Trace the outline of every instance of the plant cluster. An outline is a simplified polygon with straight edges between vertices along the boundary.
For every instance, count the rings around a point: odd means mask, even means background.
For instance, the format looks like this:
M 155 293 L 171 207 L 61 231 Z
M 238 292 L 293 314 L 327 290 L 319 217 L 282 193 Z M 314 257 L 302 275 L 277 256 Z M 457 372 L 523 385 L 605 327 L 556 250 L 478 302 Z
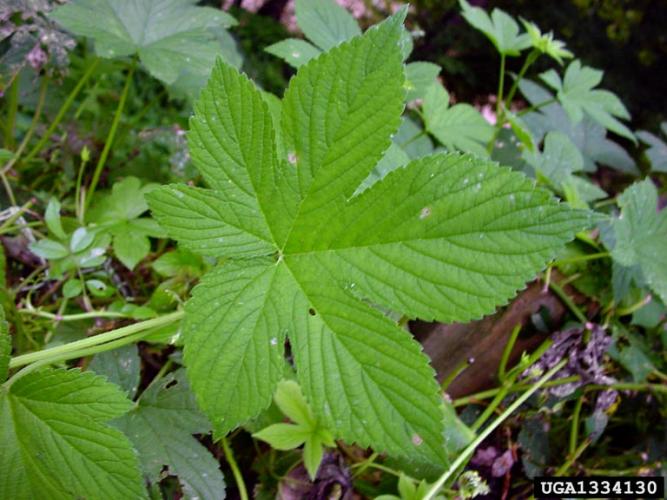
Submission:
M 0 171 L 5 209 L 0 214 L 0 428 L 1 498 L 222 498 L 230 487 L 241 496 L 302 498 L 332 495 L 409 499 L 470 498 L 498 491 L 528 496 L 531 478 L 543 474 L 660 473 L 666 404 L 667 215 L 660 197 L 667 165 L 667 144 L 655 133 L 632 130 L 629 113 L 618 96 L 600 87 L 604 72 L 587 66 L 550 33 L 497 9 L 490 13 L 460 0 L 461 16 L 495 46 L 500 64 L 493 124 L 472 104 L 455 101 L 441 81 L 439 65 L 411 59 L 414 41 L 406 26 L 407 7 L 364 31 L 350 13 L 332 0 L 295 1 L 296 20 L 305 38 L 290 38 L 259 48 L 285 62 L 292 76 L 281 98 L 240 72 L 244 57 L 229 30 L 238 24 L 231 14 L 187 0 L 75 0 L 52 10 L 52 4 L 0 13 L 12 53 L 27 23 L 46 23 L 62 37 L 58 50 L 72 50 L 66 31 L 82 40 L 61 83 L 43 63 L 15 65 L 4 98 Z M 535 279 L 568 310 L 559 320 L 538 315 L 515 326 L 502 350 L 495 388 L 451 400 L 447 391 L 468 365 L 451 367 L 443 381 L 409 328 L 413 320 L 464 324 L 497 312 Z M 541 330 L 545 340 L 533 351 L 514 354 L 526 330 Z M 518 75 L 505 70 L 509 57 L 523 60 Z M 639 429 L 633 441 L 618 440 L 627 427 Z M 537 60 L 554 67 L 531 77 Z

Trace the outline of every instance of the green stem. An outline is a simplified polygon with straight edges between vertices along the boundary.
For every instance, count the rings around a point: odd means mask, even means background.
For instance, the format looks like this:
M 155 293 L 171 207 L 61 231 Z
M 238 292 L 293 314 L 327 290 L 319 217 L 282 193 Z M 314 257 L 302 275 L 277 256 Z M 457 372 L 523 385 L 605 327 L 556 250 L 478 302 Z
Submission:
M 90 204 L 92 200 L 102 172 L 104 168 L 117 131 L 131 84 L 135 68 L 135 63 L 129 69 L 119 102 L 115 112 L 111 127 L 107 136 L 104 147 L 97 164 L 89 188 L 84 206 L 84 212 L 87 212 Z
M 446 391 L 450 384 L 466 369 L 471 365 L 470 360 L 465 360 L 458 365 L 448 376 L 443 379 L 441 386 L 442 391 Z
M 49 319 L 60 322 L 67 322 L 98 318 L 129 318 L 132 317 L 125 313 L 110 311 L 94 311 L 69 315 L 62 315 L 50 313 L 36 309 L 20 309 L 17 311 L 21 314 L 34 316 Z
M 606 258 L 610 258 L 611 254 L 608 252 L 600 252 L 596 253 L 564 258 L 555 261 L 551 264 L 555 266 L 561 266 L 559 265 L 581 262 L 593 260 Z
M 7 108 L 8 108 L 5 127 L 4 146 L 6 149 L 13 150 L 14 146 L 14 131 L 18 109 L 18 101 L 19 91 L 18 78 L 15 78 L 12 82 L 7 93 Z
M 31 199 L 22 206 L 14 213 L 7 219 L 6 219 L 0 227 L 0 234 L 4 234 L 8 228 L 10 228 L 12 224 L 26 212 L 34 204 L 35 200 Z
M 63 354 L 77 353 L 84 349 L 109 343 L 118 339 L 131 336 L 138 332 L 144 332 L 148 330 L 170 324 L 179 320 L 183 317 L 183 311 L 177 311 L 167 315 L 123 327 L 97 335 L 63 345 L 43 350 L 14 357 L 10 360 L 9 367 L 15 368 L 29 364 L 54 359 L 60 359 Z
M 541 108 L 551 104 L 557 102 L 557 98 L 552 98 L 541 102 L 536 105 L 528 107 L 522 110 L 517 113 L 517 116 L 522 116 L 528 113 L 541 109 Z
M 575 405 L 572 416 L 572 423 L 570 432 L 569 445 L 569 451 L 570 457 L 574 455 L 577 449 L 577 445 L 579 433 L 579 426 L 581 410 L 583 405 L 584 397 L 583 399 L 583 395 L 576 400 Z
M 47 130 L 43 135 L 40 140 L 26 156 L 25 161 L 28 162 L 34 158 L 42 149 L 60 123 L 74 101 L 85 84 L 92 75 L 99 63 L 100 59 L 96 58 L 92 63 L 64 101 L 54 119 Z
M 501 114 L 503 111 L 503 98 L 504 90 L 505 72 L 506 58 L 505 54 L 501 54 L 500 67 L 499 82 L 497 95 L 496 112 L 496 128 L 502 127 L 502 123 Z
M 509 108 L 516 92 L 519 84 L 525 74 L 530 67 L 538 58 L 540 53 L 537 49 L 533 49 L 526 58 L 522 67 L 519 73 L 515 79 L 509 91 L 505 100 L 505 104 L 506 108 Z
M 616 313 L 618 317 L 630 315 L 650 303 L 652 299 L 652 295 L 648 294 L 647 296 L 643 298 L 639 301 L 627 307 L 617 309 Z
M 501 391 L 503 387 L 496 388 L 487 390 L 468 396 L 457 399 L 453 402 L 454 407 L 460 407 L 482 400 L 488 399 L 493 397 Z M 579 376 L 574 375 L 547 382 L 543 387 L 552 387 L 576 382 L 580 380 Z M 509 388 L 508 393 L 520 392 L 529 389 L 532 385 L 532 383 L 528 383 L 522 382 Z
M 504 348 L 498 370 L 498 378 L 500 381 L 504 381 L 506 374 L 506 369 L 508 361 L 519 334 L 521 330 L 522 324 L 517 324 L 512 331 L 509 339 Z
M 480 444 L 503 422 L 518 408 L 537 391 L 556 373 L 566 364 L 567 360 L 562 360 L 542 377 L 527 391 L 518 398 L 499 416 L 478 435 L 458 456 L 450 466 L 431 487 L 423 498 L 423 500 L 432 500 L 453 474 L 456 471 L 466 462 Z
M 244 481 L 243 477 L 240 471 L 234 456 L 231 448 L 226 438 L 224 436 L 220 441 L 222 445 L 225 457 L 232 471 L 239 492 L 240 500 L 248 500 L 248 495 Z
M 2 173 L 5 174 L 15 165 L 32 137 L 37 124 L 41 116 L 47 88 L 48 84 L 48 78 L 45 77 L 41 79 L 38 101 L 30 126 L 21 143 L 10 160 L 8 162 L 3 168 Z
M 569 455 L 566 461 L 553 475 L 553 477 L 557 477 L 565 475 L 566 473 L 572 465 L 581 455 L 591 443 L 590 439 L 585 439 L 574 452 Z
M 577 318 L 582 324 L 586 324 L 588 320 L 586 317 L 578 307 L 561 287 L 553 281 L 549 283 L 549 287 L 561 300 L 570 310 Z

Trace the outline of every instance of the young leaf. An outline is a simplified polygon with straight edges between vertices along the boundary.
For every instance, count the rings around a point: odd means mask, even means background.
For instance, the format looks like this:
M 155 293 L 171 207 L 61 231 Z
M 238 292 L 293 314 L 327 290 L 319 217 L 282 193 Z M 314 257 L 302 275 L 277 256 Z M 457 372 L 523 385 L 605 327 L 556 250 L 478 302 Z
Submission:
M 277 155 L 271 114 L 258 89 L 229 66 L 218 65 L 195 110 L 190 137 L 191 156 L 213 190 L 169 186 L 146 195 L 155 216 L 175 239 L 199 253 L 226 258 L 200 281 L 187 305 L 184 331 L 185 361 L 195 393 L 219 436 L 267 408 L 274 389 L 283 372 L 284 339 L 289 338 L 300 385 L 315 414 L 337 438 L 442 466 L 446 462 L 439 388 L 418 343 L 374 306 L 405 312 L 408 316 L 460 322 L 488 313 L 515 294 L 575 233 L 587 225 L 587 214 L 567 209 L 522 175 L 473 157 L 441 154 L 415 161 L 397 169 L 359 195 L 352 196 L 391 144 L 390 138 L 398 126 L 404 102 L 401 39 L 405 9 L 382 24 L 324 54 L 299 69 L 284 97 L 281 121 L 287 159 Z
M 615 243 L 612 249 L 612 256 L 620 264 L 627 267 L 638 265 L 646 282 L 658 295 L 663 302 L 667 304 L 667 251 L 667 211 L 663 210 L 658 213 L 658 193 L 650 178 L 641 182 L 637 182 L 624 191 L 618 200 L 621 211 L 621 216 L 613 221 Z
M 473 7 L 465 0 L 460 0 L 463 16 L 469 24 L 485 34 L 494 45 L 500 54 L 508 56 L 519 56 L 521 51 L 531 46 L 531 40 L 528 34 L 519 34 L 520 29 L 518 23 L 510 16 L 502 10 L 495 8 L 492 12 L 490 17 L 484 10 L 478 7 Z
M 553 183 L 556 188 L 560 189 L 563 183 L 567 181 L 571 176 L 573 172 L 582 171 L 584 163 L 582 155 L 576 147 L 565 134 L 555 131 L 547 134 L 545 138 L 543 152 L 531 153 L 527 151 L 524 156 L 528 162 L 532 166 Z
M 479 156 L 485 157 L 489 156 L 484 145 L 493 137 L 493 128 L 474 107 L 463 103 L 449 107 L 449 93 L 437 82 L 427 90 L 423 104 L 424 117 L 426 129 L 446 147 L 450 150 L 456 150 L 474 153 Z
M 96 499 L 121 498 L 145 498 L 145 491 L 139 472 L 139 464 L 131 445 L 122 433 L 105 425 L 108 420 L 123 415 L 132 405 L 116 387 L 91 373 L 59 369 L 28 373 L 8 387 L 0 387 L 0 440 L 3 444 L 3 451 L 0 455 L 0 469 L 3 473 L 0 489 L 0 498 L 83 498 Z
M 557 92 L 558 99 L 573 122 L 578 124 L 583 118 L 585 113 L 607 129 L 636 142 L 635 135 L 619 119 L 629 119 L 630 115 L 624 105 L 616 95 L 608 91 L 594 88 L 602 81 L 603 72 L 583 65 L 579 60 L 574 60 L 568 67 L 562 80 L 560 76 L 554 70 L 550 70 L 540 75 L 541 79 Z
M 93 38 L 97 55 L 106 58 L 126 57 L 136 53 L 150 74 L 169 85 L 175 85 L 193 97 L 204 83 L 217 57 L 226 57 L 215 35 L 215 30 L 232 26 L 237 23 L 230 15 L 219 9 L 195 6 L 191 0 L 144 0 L 139 2 L 128 0 L 75 0 L 56 9 L 52 14 L 53 18 L 74 34 Z
M 300 39 L 288 38 L 265 48 L 265 51 L 283 59 L 294 68 L 298 68 L 317 56 L 322 52 L 319 49 L 308 42 Z
M 353 16 L 345 9 L 332 0 L 296 0 L 295 8 L 297 23 L 307 38 L 322 50 L 326 51 L 347 40 L 361 34 L 361 30 Z
M 112 423 L 127 435 L 137 449 L 144 474 L 151 483 L 158 483 L 162 477 L 164 466 L 168 467 L 169 473 L 177 476 L 183 488 L 186 498 L 218 499 L 224 496 L 225 484 L 219 465 L 207 449 L 191 435 L 209 433 L 210 425 L 206 419 L 198 410 L 182 371 L 177 371 L 150 385 L 137 401 L 134 409 Z

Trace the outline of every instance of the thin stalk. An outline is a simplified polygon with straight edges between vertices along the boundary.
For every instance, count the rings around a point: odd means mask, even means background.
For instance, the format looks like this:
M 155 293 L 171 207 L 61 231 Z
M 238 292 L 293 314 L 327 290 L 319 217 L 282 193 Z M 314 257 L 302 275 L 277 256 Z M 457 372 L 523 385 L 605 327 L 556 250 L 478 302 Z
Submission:
M 616 313 L 618 317 L 630 315 L 650 303 L 652 299 L 652 295 L 648 294 L 647 296 L 643 298 L 639 301 L 627 307 L 617 309 Z
M 504 92 L 505 72 L 506 58 L 505 54 L 501 54 L 500 66 L 499 75 L 499 82 L 497 95 L 496 112 L 496 127 L 502 127 L 501 113 L 503 110 L 503 98 Z
M 506 374 L 506 369 L 508 361 L 519 334 L 522 326 L 519 322 L 514 328 L 511 333 L 510 337 L 504 348 L 498 370 L 498 378 L 500 381 L 504 381 Z
M 226 438 L 224 436 L 220 441 L 223 448 L 224 454 L 227 461 L 232 471 L 237 487 L 239 491 L 239 495 L 241 500 L 248 500 L 248 495 L 244 480 L 236 461 L 231 448 Z
M 562 360 L 537 381 L 530 389 L 523 394 L 477 436 L 474 441 L 467 446 L 458 456 L 450 466 L 431 487 L 423 498 L 423 500 L 432 500 L 450 478 L 470 457 L 479 445 L 503 422 L 518 408 L 538 390 L 556 373 L 566 364 L 567 360 Z
M 593 260 L 606 258 L 610 258 L 611 254 L 608 252 L 599 252 L 595 253 L 565 258 L 553 261 L 552 265 L 557 266 L 561 266 L 559 265 L 581 262 Z
M 18 98 L 19 92 L 17 79 L 14 79 L 9 87 L 9 91 L 7 93 L 7 109 L 8 109 L 6 117 L 4 140 L 4 146 L 6 149 L 13 150 L 14 146 L 14 132 L 16 120 L 16 116 L 18 111 Z
M 526 58 L 523 65 L 513 83 L 509 91 L 505 100 L 506 108 L 509 108 L 516 92 L 518 88 L 519 83 L 527 71 L 529 69 L 539 56 L 540 52 L 536 49 L 533 49 Z
M 80 351 L 86 348 L 104 344 L 141 332 L 176 322 L 182 318 L 184 314 L 183 311 L 177 311 L 160 317 L 130 325 L 97 335 L 59 346 L 43 350 L 14 357 L 10 360 L 9 367 L 15 368 L 40 361 L 58 358 L 65 353 L 70 353 Z
M 27 211 L 31 208 L 35 201 L 35 198 L 31 199 L 22 206 L 14 213 L 4 221 L 0 227 L 0 234 L 4 234 L 7 228 L 10 228 L 13 223 L 19 218 Z
M 562 288 L 556 283 L 552 281 L 549 285 L 549 287 L 561 300 L 570 310 L 577 318 L 583 324 L 587 323 L 588 319 Z
M 86 165 L 88 161 L 88 155 L 81 158 L 81 162 L 77 178 L 75 190 L 75 209 L 77 218 L 82 225 L 84 224 L 84 203 L 85 199 L 82 199 L 82 190 L 83 174 L 85 170 Z M 85 188 L 83 194 L 85 197 Z
M 104 168 L 120 122 L 131 84 L 136 64 L 133 64 L 129 69 L 119 102 L 115 112 L 111 127 L 107 136 L 104 147 L 97 164 L 94 172 L 93 177 L 86 196 L 86 200 L 84 206 L 84 212 L 87 211 L 92 200 L 102 172 Z
M 502 386 L 497 388 L 491 389 L 479 392 L 472 395 L 456 399 L 453 403 L 453 407 L 458 407 L 465 406 L 474 402 L 492 398 L 502 390 Z M 544 386 L 545 388 L 557 386 L 579 381 L 580 377 L 576 375 L 566 377 L 547 382 Z M 522 382 L 522 383 L 516 384 L 509 388 L 508 393 L 514 393 L 529 389 L 533 384 Z
M 87 319 L 102 318 L 130 318 L 131 316 L 125 313 L 110 311 L 96 311 L 67 315 L 54 314 L 36 309 L 18 309 L 19 314 L 29 315 L 49 319 L 60 322 L 67 322 L 78 321 Z
M 583 399 L 583 395 L 576 400 L 575 405 L 572 416 L 572 421 L 569 440 L 569 455 L 572 456 L 574 455 L 577 449 L 577 445 L 579 433 L 579 427 L 581 410 L 583 405 L 584 397 Z
M 32 137 L 37 124 L 41 116 L 47 88 L 48 84 L 48 78 L 46 77 L 41 80 L 38 100 L 32 120 L 28 130 L 19 146 L 12 157 L 3 168 L 2 173 L 5 174 L 15 165 Z
M 591 443 L 591 439 L 586 438 L 573 453 L 569 455 L 565 463 L 555 472 L 553 476 L 557 477 L 565 475 L 566 473 L 572 465 L 581 455 Z
M 541 108 L 551 104 L 557 102 L 557 98 L 552 98 L 541 102 L 536 105 L 528 107 L 522 110 L 517 113 L 517 116 L 522 116 L 528 113 L 539 110 Z
M 379 455 L 379 452 L 373 452 L 368 458 L 361 462 L 351 466 L 351 469 L 358 469 L 353 474 L 353 478 L 359 477 L 370 467 L 371 467 Z
M 47 130 L 38 142 L 28 154 L 25 159 L 26 163 L 34 158 L 42 149 L 62 120 L 81 90 L 93 73 L 101 60 L 97 57 L 87 69 L 84 74 L 62 104 L 58 112 Z
M 446 391 L 449 386 L 463 371 L 469 367 L 471 363 L 470 360 L 465 360 L 458 365 L 448 376 L 443 379 L 441 386 L 442 391 Z

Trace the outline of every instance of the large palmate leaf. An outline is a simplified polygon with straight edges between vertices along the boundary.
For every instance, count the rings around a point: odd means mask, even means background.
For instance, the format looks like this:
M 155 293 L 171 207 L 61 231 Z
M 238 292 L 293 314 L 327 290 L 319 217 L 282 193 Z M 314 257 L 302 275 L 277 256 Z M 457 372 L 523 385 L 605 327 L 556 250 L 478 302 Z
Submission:
M 557 98 L 564 108 L 568 115 L 574 123 L 580 122 L 586 114 L 605 128 L 631 140 L 636 141 L 634 134 L 619 119 L 629 119 L 630 115 L 620 99 L 612 92 L 595 88 L 601 82 L 603 75 L 602 71 L 582 65 L 578 59 L 569 64 L 562 79 L 558 73 L 552 69 L 540 75 L 541 79 L 557 92 Z
M 131 411 L 112 423 L 127 435 L 137 449 L 143 471 L 148 481 L 156 484 L 161 480 L 165 465 L 170 474 L 178 476 L 186 498 L 217 499 L 224 497 L 225 482 L 217 462 L 207 449 L 194 438 L 192 434 L 207 434 L 210 430 L 210 425 L 206 418 L 200 413 L 182 371 L 177 371 L 150 385 L 141 396 Z
M 90 372 L 82 373 L 77 370 L 48 370 L 26 374 L 8 387 L 0 387 L 0 442 L 4 443 L 0 457 L 0 498 L 21 500 L 36 498 L 51 499 L 74 498 L 100 499 L 121 498 L 145 498 L 145 493 L 136 456 L 129 442 L 122 433 L 103 423 L 130 410 L 131 403 L 118 388 Z
M 624 191 L 618 200 L 621 210 L 621 216 L 613 221 L 614 237 L 615 241 L 612 251 L 612 256 L 617 262 L 626 267 L 639 266 L 645 281 L 659 296 L 663 303 L 667 303 L 667 251 L 667 211 L 663 210 L 658 213 L 658 194 L 652 180 L 648 179 L 634 184 Z
M 226 258 L 195 289 L 186 307 L 184 334 L 186 367 L 195 393 L 219 435 L 226 432 L 268 407 L 275 387 L 284 372 L 284 341 L 289 339 L 300 386 L 317 417 L 338 438 L 441 466 L 446 460 L 439 388 L 418 342 L 380 311 L 388 309 L 427 319 L 462 321 L 488 313 L 514 295 L 574 233 L 586 226 L 586 213 L 569 210 L 520 174 L 468 155 L 441 154 L 406 163 L 354 196 L 389 147 L 403 110 L 404 80 L 400 45 L 404 10 L 377 27 L 338 46 L 300 68 L 284 96 L 280 123 L 286 158 L 278 155 L 270 110 L 253 83 L 232 68 L 219 63 L 197 105 L 189 137 L 194 162 L 212 189 L 165 186 L 146 195 L 154 214 L 170 235 L 200 254 Z
M 493 135 L 493 128 L 473 106 L 463 103 L 449 107 L 449 93 L 437 82 L 426 91 L 423 104 L 424 118 L 426 129 L 440 142 L 448 149 L 474 153 L 483 157 L 489 156 L 486 150 L 486 143 L 490 141 Z
M 219 40 L 222 30 L 235 24 L 235 20 L 228 14 L 218 9 L 196 6 L 197 0 L 74 0 L 55 10 L 52 15 L 59 23 L 75 34 L 92 38 L 95 42 L 95 50 L 101 57 L 110 58 L 128 56 L 137 54 L 145 67 L 153 76 L 170 85 L 174 85 L 192 96 L 204 84 L 217 56 L 225 58 L 230 62 L 235 59 L 225 52 L 225 45 Z

